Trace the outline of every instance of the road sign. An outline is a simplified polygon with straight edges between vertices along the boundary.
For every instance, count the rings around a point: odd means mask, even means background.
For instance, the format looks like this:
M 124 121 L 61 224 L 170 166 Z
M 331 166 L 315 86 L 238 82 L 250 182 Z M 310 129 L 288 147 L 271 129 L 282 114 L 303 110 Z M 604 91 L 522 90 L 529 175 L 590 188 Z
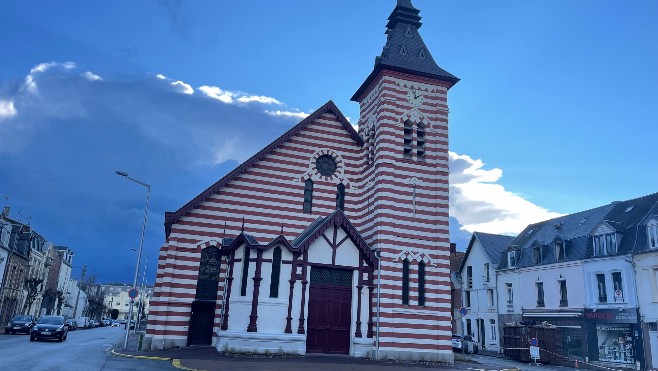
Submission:
M 138 290 L 134 288 L 130 290 L 128 294 L 131 299 L 133 299 L 137 297 L 138 295 Z
M 468 312 L 466 308 L 465 307 L 461 307 L 459 311 L 459 312 L 461 316 L 465 316 Z
M 530 341 L 530 345 L 534 347 L 537 347 L 538 345 L 538 340 L 536 338 L 532 338 Z

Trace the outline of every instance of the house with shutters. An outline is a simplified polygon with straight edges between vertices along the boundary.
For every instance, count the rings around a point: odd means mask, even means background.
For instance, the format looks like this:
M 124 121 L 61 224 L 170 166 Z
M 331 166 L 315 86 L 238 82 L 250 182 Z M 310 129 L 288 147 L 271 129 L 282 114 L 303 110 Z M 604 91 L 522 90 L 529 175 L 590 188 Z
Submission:
M 464 335 L 471 335 L 478 342 L 483 350 L 499 351 L 500 347 L 499 341 L 500 337 L 497 295 L 497 279 L 496 270 L 503 251 L 515 237 L 478 232 L 474 232 L 471 238 L 460 267 L 459 272 L 462 284 L 462 297 L 463 307 L 467 309 L 467 315 L 462 318 L 462 330 Z
M 145 343 L 147 348 L 157 349 L 196 344 L 212 344 L 220 351 L 228 349 L 252 352 L 324 353 L 397 359 L 420 359 L 452 362 L 448 201 L 448 90 L 460 80 L 438 66 L 420 35 L 421 16 L 410 0 L 398 0 L 386 24 L 386 43 L 371 72 L 357 88 L 352 100 L 361 106 L 356 130 L 331 100 L 176 211 L 165 214 L 165 240 L 161 248 Z

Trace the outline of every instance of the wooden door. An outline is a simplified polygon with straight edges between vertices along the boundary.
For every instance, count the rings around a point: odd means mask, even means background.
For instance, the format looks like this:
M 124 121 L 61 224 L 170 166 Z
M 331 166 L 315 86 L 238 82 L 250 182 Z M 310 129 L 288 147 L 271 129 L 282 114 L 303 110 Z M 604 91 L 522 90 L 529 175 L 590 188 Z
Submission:
M 188 345 L 211 345 L 212 341 L 214 319 L 216 302 L 212 301 L 211 302 L 195 301 L 192 305 L 192 310 L 188 335 Z
M 350 348 L 351 306 L 352 292 L 351 287 L 352 271 L 325 268 L 321 267 L 311 267 L 311 283 L 309 291 L 309 300 L 307 330 L 307 353 L 348 354 Z

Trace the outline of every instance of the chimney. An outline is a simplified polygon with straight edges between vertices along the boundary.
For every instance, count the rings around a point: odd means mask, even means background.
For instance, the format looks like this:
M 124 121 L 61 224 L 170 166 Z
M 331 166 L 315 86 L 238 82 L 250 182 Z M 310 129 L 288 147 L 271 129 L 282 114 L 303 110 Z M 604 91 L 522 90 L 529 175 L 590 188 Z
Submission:
M 450 243 L 450 255 L 455 255 L 457 251 L 456 248 L 456 243 Z

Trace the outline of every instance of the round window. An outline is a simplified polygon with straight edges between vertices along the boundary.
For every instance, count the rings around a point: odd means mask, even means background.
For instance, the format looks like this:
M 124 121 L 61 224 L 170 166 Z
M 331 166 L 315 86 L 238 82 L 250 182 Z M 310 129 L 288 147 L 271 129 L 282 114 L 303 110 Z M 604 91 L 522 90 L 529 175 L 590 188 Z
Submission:
M 323 176 L 329 177 L 333 175 L 336 171 L 337 165 L 333 157 L 325 154 L 317 158 L 316 163 L 316 167 L 318 172 Z

